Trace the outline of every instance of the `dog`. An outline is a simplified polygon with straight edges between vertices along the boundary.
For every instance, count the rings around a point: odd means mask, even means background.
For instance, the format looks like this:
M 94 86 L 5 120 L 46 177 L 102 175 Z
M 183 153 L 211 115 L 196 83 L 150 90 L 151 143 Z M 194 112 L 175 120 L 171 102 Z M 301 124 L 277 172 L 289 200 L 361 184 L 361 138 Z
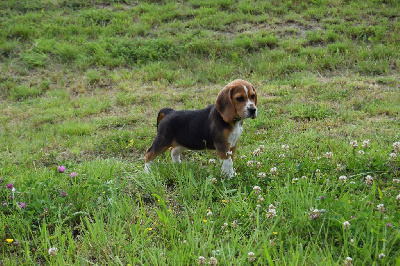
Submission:
M 230 178 L 236 175 L 233 166 L 233 162 L 239 138 L 243 130 L 243 123 L 244 119 L 257 117 L 257 94 L 252 84 L 241 79 L 237 79 L 229 83 L 220 91 L 214 104 L 208 106 L 207 108 L 199 110 L 186 110 L 176 111 L 170 108 L 164 108 L 159 111 L 157 118 L 157 134 L 150 148 L 146 150 L 145 161 L 145 171 L 150 172 L 150 165 L 156 157 L 169 149 L 173 163 L 181 163 L 180 154 L 187 150 L 203 150 L 205 149 L 216 150 L 219 158 L 222 162 L 222 174 Z

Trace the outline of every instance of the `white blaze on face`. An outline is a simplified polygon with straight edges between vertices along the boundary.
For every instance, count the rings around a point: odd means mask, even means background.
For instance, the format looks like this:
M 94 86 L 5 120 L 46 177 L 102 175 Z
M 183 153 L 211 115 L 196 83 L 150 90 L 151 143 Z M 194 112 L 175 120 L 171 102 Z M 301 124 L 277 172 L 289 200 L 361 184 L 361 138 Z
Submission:
M 244 85 L 243 85 L 245 92 L 248 98 L 248 90 L 246 86 Z

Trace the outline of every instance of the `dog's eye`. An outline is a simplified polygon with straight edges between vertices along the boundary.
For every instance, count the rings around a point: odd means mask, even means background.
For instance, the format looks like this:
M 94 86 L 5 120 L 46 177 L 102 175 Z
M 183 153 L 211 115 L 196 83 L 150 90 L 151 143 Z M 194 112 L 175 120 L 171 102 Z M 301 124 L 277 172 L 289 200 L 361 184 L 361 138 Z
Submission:
M 239 102 L 243 102 L 244 101 L 244 97 L 236 97 L 236 100 Z
M 253 101 L 255 98 L 255 94 L 254 94 L 250 97 Z

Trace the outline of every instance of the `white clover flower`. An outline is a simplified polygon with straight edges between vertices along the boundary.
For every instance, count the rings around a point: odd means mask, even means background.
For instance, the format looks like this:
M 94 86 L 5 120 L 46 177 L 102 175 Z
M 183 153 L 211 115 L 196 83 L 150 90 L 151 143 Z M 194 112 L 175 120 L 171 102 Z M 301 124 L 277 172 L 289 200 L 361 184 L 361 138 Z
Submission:
M 258 186 L 254 186 L 253 189 L 254 193 L 257 195 L 261 193 L 261 187 Z
M 384 204 L 380 204 L 378 205 L 377 206 L 377 210 L 382 213 L 385 212 L 385 208 Z
M 244 159 L 248 158 L 244 155 L 243 155 L 239 158 Z
M 281 154 L 280 153 L 279 158 L 285 158 L 285 154 Z
M 281 146 L 283 151 L 288 151 L 289 149 L 289 145 L 285 144 L 284 144 Z
M 259 174 L 258 172 L 258 177 L 261 178 L 265 178 L 266 177 L 266 173 L 264 172 L 260 172 Z
M 315 172 L 318 176 L 321 172 L 321 170 L 320 169 L 316 169 Z
M 347 266 L 352 266 L 352 258 L 351 257 L 347 257 L 344 262 L 344 265 Z
M 332 152 L 326 152 L 325 154 L 325 158 L 330 159 L 332 158 L 333 154 Z
M 270 204 L 269 207 L 269 209 L 266 215 L 267 218 L 269 219 L 273 219 L 276 215 L 276 209 L 274 205 Z
M 397 154 L 395 153 L 390 153 L 389 156 L 390 159 L 395 159 L 397 156 Z
M 395 183 L 400 183 L 400 179 L 393 179 L 392 181 Z
M 209 161 L 209 164 L 215 164 L 216 162 L 216 160 L 214 159 L 209 159 L 208 163 Z
M 346 183 L 347 179 L 347 177 L 343 175 L 344 176 L 340 176 L 339 179 L 340 182 Z
M 48 254 L 51 256 L 56 256 L 57 255 L 58 249 L 56 247 L 52 247 L 48 249 Z
M 254 261 L 256 258 L 254 252 L 248 252 L 248 257 L 249 261 Z
M 257 168 L 261 168 L 262 165 L 261 162 L 256 162 L 256 164 Z
M 365 183 L 368 185 L 372 185 L 373 183 L 373 177 L 372 177 L 369 175 L 368 174 L 365 178 Z
M 258 204 L 259 203 L 265 200 L 264 199 L 262 196 L 262 195 L 259 195 L 257 199 Z
M 212 213 L 213 214 L 211 210 L 208 210 L 206 216 L 210 217 L 211 215 L 212 217 Z
M 229 157 L 232 156 L 233 152 L 232 151 L 228 151 L 227 153 L 226 151 L 226 155 Z
M 349 229 L 349 228 L 351 224 L 347 221 L 346 220 L 343 224 L 343 225 L 345 229 Z
M 228 226 L 228 223 L 224 223 L 221 227 L 222 231 L 223 230 Z
M 214 257 L 210 257 L 209 262 L 209 264 L 213 266 L 217 265 L 218 262 L 216 258 Z
M 355 242 L 354 239 L 350 239 L 350 243 L 352 246 Z
M 264 152 L 265 150 L 265 146 L 264 145 L 260 145 L 259 149 L 260 149 L 261 152 Z
M 247 161 L 247 165 L 248 167 L 252 167 L 253 166 L 255 162 L 250 160 L 251 161 Z
M 258 156 L 260 155 L 261 151 L 260 149 L 255 149 L 252 153 L 253 155 Z
M 233 227 L 231 228 L 236 228 L 238 224 L 237 220 L 234 220 L 231 225 Z
M 381 260 L 385 258 L 385 254 L 382 253 L 378 255 L 378 258 Z
M 365 154 L 364 150 L 360 150 L 358 151 L 359 155 L 364 155 Z
M 400 201 L 400 194 L 396 196 L 396 200 L 399 201 Z
M 362 147 L 365 148 L 369 148 L 370 146 L 370 140 L 368 139 L 369 140 L 364 140 L 362 144 Z
M 357 140 L 354 140 L 350 141 L 350 146 L 354 148 L 357 147 L 358 147 L 358 143 Z
M 311 208 L 311 212 L 309 214 L 310 220 L 314 220 L 315 219 L 320 218 L 325 211 L 325 209 L 321 209 L 321 210 Z
M 394 151 L 396 152 L 400 152 L 400 142 L 394 142 L 393 145 Z
M 197 260 L 198 265 L 205 265 L 207 262 L 206 258 L 202 256 L 200 256 Z
M 272 167 L 270 170 L 270 173 L 274 175 L 278 174 L 277 173 L 277 168 L 276 167 Z
M 212 184 L 216 184 L 218 182 L 217 178 L 212 178 L 211 180 Z
M 306 180 L 307 178 L 307 176 L 302 176 L 301 179 Z
M 342 165 L 341 164 L 337 164 L 337 169 L 338 171 L 342 171 L 344 169 Z

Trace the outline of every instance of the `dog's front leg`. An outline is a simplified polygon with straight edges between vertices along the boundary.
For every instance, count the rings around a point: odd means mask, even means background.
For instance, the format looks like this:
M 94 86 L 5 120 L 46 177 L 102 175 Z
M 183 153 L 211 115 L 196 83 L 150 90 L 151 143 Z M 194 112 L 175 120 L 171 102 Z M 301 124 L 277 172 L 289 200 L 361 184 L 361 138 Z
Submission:
M 231 178 L 235 176 L 236 174 L 233 167 L 232 152 L 228 150 L 229 151 L 219 151 L 217 152 L 219 157 L 222 162 L 222 170 L 221 168 L 222 175 L 226 176 L 229 178 Z
M 187 150 L 185 147 L 181 146 L 177 146 L 175 147 L 171 147 L 170 150 L 171 157 L 173 162 L 176 163 L 181 163 L 181 159 L 180 157 L 181 153 L 182 153 Z

